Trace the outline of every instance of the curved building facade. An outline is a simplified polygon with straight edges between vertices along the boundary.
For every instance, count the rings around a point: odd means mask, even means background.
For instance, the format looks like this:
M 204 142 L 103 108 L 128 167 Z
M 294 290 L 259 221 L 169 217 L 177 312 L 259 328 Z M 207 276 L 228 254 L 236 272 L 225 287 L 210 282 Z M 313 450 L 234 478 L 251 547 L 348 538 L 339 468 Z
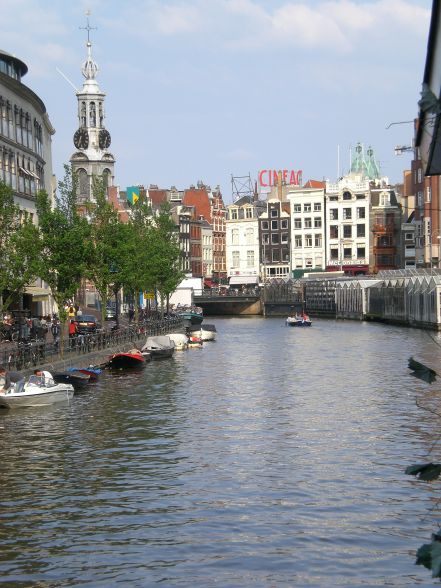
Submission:
M 35 197 L 38 190 L 45 189 L 51 197 L 53 190 L 52 158 L 51 151 L 52 136 L 55 131 L 49 119 L 44 103 L 32 90 L 22 83 L 22 79 L 28 70 L 27 65 L 11 54 L 0 50 L 0 179 L 13 189 L 16 202 L 25 214 L 35 216 Z

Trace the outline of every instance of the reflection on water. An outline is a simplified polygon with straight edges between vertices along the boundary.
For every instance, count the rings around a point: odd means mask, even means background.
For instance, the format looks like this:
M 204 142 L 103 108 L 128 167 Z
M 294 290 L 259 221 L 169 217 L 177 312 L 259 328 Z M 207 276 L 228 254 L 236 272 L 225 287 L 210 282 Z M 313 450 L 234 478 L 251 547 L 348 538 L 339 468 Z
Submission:
M 311 329 L 285 328 L 283 319 L 212 319 L 218 330 L 218 341 L 177 354 L 172 360 L 152 362 L 142 372 L 105 374 L 97 384 L 75 396 L 71 404 L 0 413 L 1 459 L 0 578 L 9 586 L 148 586 L 160 583 L 166 586 L 433 586 L 429 572 L 414 565 L 414 550 L 429 538 L 437 513 L 438 487 L 403 475 L 406 466 L 422 460 L 439 433 L 439 418 L 415 406 L 416 397 L 431 407 L 438 397 L 437 389 L 410 377 L 406 361 L 411 354 L 436 366 L 440 353 L 438 336 L 415 330 L 354 322 L 315 321 Z M 441 448 L 436 448 L 431 459 L 441 460 Z

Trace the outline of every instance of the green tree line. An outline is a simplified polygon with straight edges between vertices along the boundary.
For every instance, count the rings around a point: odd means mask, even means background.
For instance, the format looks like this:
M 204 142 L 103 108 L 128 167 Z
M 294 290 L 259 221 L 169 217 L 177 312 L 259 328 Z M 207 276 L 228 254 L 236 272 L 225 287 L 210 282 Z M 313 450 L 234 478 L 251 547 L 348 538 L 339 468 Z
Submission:
M 74 298 L 84 280 L 92 281 L 102 300 L 102 318 L 104 322 L 105 304 L 107 299 L 122 288 L 136 301 L 139 291 L 156 291 L 166 302 L 184 276 L 180 268 L 181 253 L 179 245 L 177 228 L 170 216 L 169 205 L 164 205 L 155 215 L 143 196 L 131 207 L 128 222 L 124 223 L 120 220 L 118 212 L 107 199 L 107 188 L 102 178 L 93 178 L 92 201 L 79 209 L 77 198 L 78 178 L 69 166 L 65 165 L 65 176 L 59 183 L 54 206 L 45 190 L 38 192 L 36 196 L 37 225 L 25 215 L 15 203 L 12 189 L 0 181 L 0 311 L 4 312 L 38 277 L 44 280 L 49 286 L 58 308 L 61 321 L 65 323 L 66 317 L 64 306 L 66 301 Z

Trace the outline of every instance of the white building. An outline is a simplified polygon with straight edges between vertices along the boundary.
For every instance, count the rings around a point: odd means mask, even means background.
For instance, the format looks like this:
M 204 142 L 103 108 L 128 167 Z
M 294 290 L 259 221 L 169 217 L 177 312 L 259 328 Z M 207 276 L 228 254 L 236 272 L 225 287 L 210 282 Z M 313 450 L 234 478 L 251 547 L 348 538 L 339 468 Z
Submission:
M 369 252 L 371 247 L 369 226 L 370 206 L 370 183 L 368 178 L 358 174 L 350 174 L 342 178 L 335 183 L 326 182 L 326 210 L 327 244 L 326 256 L 327 262 L 327 269 L 342 269 L 348 273 L 369 273 Z
M 304 187 L 290 191 L 287 195 L 287 199 L 290 203 L 291 223 L 291 262 L 292 270 L 324 270 L 326 266 L 325 245 L 325 192 L 324 187 L 308 188 Z
M 211 278 L 213 271 L 213 229 L 209 222 L 204 219 L 202 222 L 201 229 L 202 253 L 202 272 L 204 278 Z
M 258 284 L 259 280 L 259 232 L 258 217 L 266 203 L 251 200 L 246 196 L 227 206 L 226 233 L 226 257 L 227 275 L 230 285 Z

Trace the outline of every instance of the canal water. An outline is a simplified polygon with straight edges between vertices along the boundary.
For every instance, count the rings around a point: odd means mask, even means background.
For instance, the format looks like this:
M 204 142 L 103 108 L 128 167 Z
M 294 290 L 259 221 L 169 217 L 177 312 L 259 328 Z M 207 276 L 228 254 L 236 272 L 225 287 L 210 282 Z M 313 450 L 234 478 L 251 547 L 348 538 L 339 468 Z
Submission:
M 441 482 L 426 483 L 403 474 L 408 464 L 441 460 L 441 442 L 427 455 L 440 433 L 441 418 L 415 404 L 440 411 L 441 383 L 427 384 L 410 376 L 406 361 L 410 356 L 439 365 L 441 339 L 434 333 L 370 323 L 316 320 L 310 329 L 287 328 L 281 318 L 206 318 L 217 326 L 218 340 L 201 348 L 176 353 L 173 359 L 150 363 L 143 372 L 105 374 L 97 384 L 75 396 L 70 405 L 0 412 L 0 585 L 11 587 L 131 586 L 252 587 L 304 587 L 434 586 L 429 571 L 414 564 L 416 548 L 428 540 L 440 517 Z

